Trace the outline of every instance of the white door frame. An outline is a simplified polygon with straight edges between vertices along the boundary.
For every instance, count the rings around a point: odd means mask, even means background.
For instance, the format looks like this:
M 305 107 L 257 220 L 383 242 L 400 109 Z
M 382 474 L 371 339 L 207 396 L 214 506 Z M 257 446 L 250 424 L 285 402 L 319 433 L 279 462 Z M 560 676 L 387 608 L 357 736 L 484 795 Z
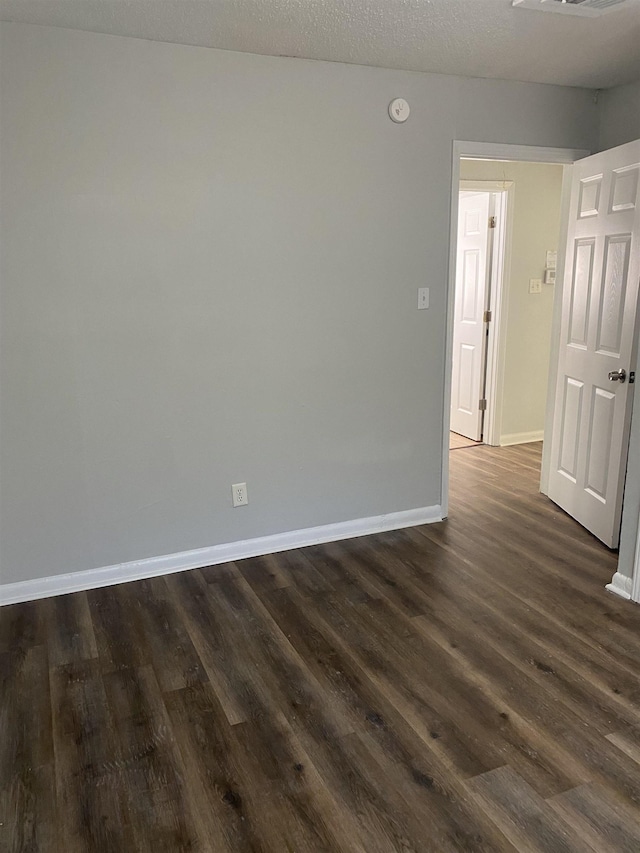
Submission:
M 488 328 L 485 375 L 485 396 L 487 403 L 483 426 L 483 442 L 497 447 L 500 443 L 500 428 L 502 408 L 502 389 L 504 374 L 504 350 L 506 343 L 506 300 L 503 300 L 505 274 L 510 268 L 511 239 L 512 235 L 515 185 L 512 180 L 502 181 L 460 180 L 459 185 L 460 191 L 480 191 L 494 194 L 496 201 L 494 212 L 497 222 L 492 240 L 490 257 L 491 273 L 488 308 L 492 318 Z
M 630 596 L 631 600 L 637 603 L 640 603 L 640 525 L 639 523 L 634 557 L 633 568 L 633 573 L 631 577 L 631 591 Z M 610 590 L 620 594 L 618 589 L 613 588 Z
M 620 537 L 618 568 L 607 588 L 611 592 L 640 604 L 640 447 L 640 406 L 636 395 L 632 412 L 629 451 Z M 635 366 L 636 376 L 640 378 L 640 349 L 636 355 Z

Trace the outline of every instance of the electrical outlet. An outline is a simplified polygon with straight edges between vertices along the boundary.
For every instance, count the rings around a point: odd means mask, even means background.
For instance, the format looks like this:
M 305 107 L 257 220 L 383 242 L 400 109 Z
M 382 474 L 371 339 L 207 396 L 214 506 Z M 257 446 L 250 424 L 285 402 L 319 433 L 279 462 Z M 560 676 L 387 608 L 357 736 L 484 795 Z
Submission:
M 542 292 L 542 279 L 530 279 L 529 286 L 529 294 L 537 294 Z
M 233 507 L 243 506 L 248 504 L 248 500 L 247 483 L 232 484 L 232 497 Z

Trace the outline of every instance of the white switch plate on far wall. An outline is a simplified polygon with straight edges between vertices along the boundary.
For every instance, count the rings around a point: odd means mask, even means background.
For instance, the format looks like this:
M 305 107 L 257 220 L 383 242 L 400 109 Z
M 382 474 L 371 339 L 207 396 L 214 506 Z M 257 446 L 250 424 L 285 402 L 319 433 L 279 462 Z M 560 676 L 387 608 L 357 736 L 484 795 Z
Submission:
M 529 294 L 537 294 L 542 292 L 542 279 L 530 279 L 529 286 Z
M 418 289 L 418 309 L 429 309 L 429 288 L 425 287 Z

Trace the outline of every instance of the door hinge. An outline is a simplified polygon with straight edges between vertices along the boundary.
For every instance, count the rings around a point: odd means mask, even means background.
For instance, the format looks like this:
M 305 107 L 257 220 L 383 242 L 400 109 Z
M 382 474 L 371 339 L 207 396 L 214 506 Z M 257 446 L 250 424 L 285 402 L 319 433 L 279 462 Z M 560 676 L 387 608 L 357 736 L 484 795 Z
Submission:
M 492 318 L 492 311 L 490 310 L 486 310 L 483 315 L 483 323 L 487 323 L 491 322 Z
M 483 399 L 479 400 L 479 410 L 482 411 L 486 411 L 487 405 L 487 401 L 486 399 Z
M 490 216 L 489 219 L 489 228 L 492 229 L 496 227 L 496 216 Z

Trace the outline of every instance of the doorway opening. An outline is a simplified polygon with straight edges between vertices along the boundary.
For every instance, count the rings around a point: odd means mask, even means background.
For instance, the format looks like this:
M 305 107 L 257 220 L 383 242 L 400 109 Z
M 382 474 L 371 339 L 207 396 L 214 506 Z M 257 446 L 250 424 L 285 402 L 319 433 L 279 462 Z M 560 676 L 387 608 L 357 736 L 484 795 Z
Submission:
M 556 148 L 456 140 L 453 144 L 452 155 L 451 213 L 450 220 L 448 304 L 447 313 L 447 339 L 444 380 L 444 428 L 442 436 L 441 503 L 443 517 L 447 517 L 449 510 L 449 492 L 450 474 L 449 467 L 451 388 L 453 353 L 453 338 L 458 218 L 458 206 L 462 160 L 471 160 L 476 162 L 491 161 L 510 163 L 530 162 L 558 164 L 569 167 L 579 160 L 588 156 L 590 152 L 582 149 Z M 563 179 L 563 217 L 567 215 L 571 169 L 565 169 Z M 558 279 L 562 276 L 565 245 L 563 241 L 558 254 Z M 495 313 L 492 317 L 494 328 L 499 325 L 499 314 L 501 306 L 498 302 Z M 499 356 L 494 363 L 493 369 L 498 373 L 504 367 Z M 543 483 L 548 466 L 548 460 L 543 456 Z M 509 231 L 509 208 L 506 215 L 505 234 Z M 509 261 L 504 250 L 505 263 Z M 505 180 L 502 173 L 500 179 Z
M 456 451 L 484 444 L 502 446 L 543 441 L 554 304 L 554 282 L 560 230 L 563 165 L 550 163 L 461 158 L 456 243 L 456 269 L 453 319 L 449 448 Z
M 640 463 L 640 418 L 633 411 L 633 386 L 624 385 L 627 375 L 631 384 L 640 368 L 637 356 L 640 252 L 640 140 L 590 156 L 588 151 L 542 148 L 495 143 L 453 142 L 450 255 L 442 483 L 442 515 L 448 516 L 449 468 L 449 431 L 451 411 L 458 217 L 461 170 L 465 160 L 563 165 L 561 226 L 557 252 L 557 281 L 554 300 L 548 380 L 549 390 L 543 429 L 548 439 L 544 444 L 539 491 L 611 549 L 620 544 L 618 569 L 607 589 L 640 602 L 640 542 L 637 492 L 623 485 L 636 482 Z M 498 375 L 507 369 L 503 336 L 497 333 Z M 553 250 L 545 258 L 545 272 L 541 283 L 553 281 Z M 511 269 L 508 252 L 514 240 L 506 239 L 505 270 Z M 506 321 L 509 317 L 503 289 L 503 299 L 497 301 Z M 489 342 L 484 358 L 488 366 L 493 351 Z M 521 392 L 529 387 L 516 372 Z M 541 285 L 534 279 L 529 293 L 536 293 Z M 483 421 L 482 440 L 488 441 L 488 429 Z M 584 502 L 596 508 L 590 517 Z M 517 443 L 501 437 L 500 444 Z M 520 355 L 527 348 L 520 340 Z

